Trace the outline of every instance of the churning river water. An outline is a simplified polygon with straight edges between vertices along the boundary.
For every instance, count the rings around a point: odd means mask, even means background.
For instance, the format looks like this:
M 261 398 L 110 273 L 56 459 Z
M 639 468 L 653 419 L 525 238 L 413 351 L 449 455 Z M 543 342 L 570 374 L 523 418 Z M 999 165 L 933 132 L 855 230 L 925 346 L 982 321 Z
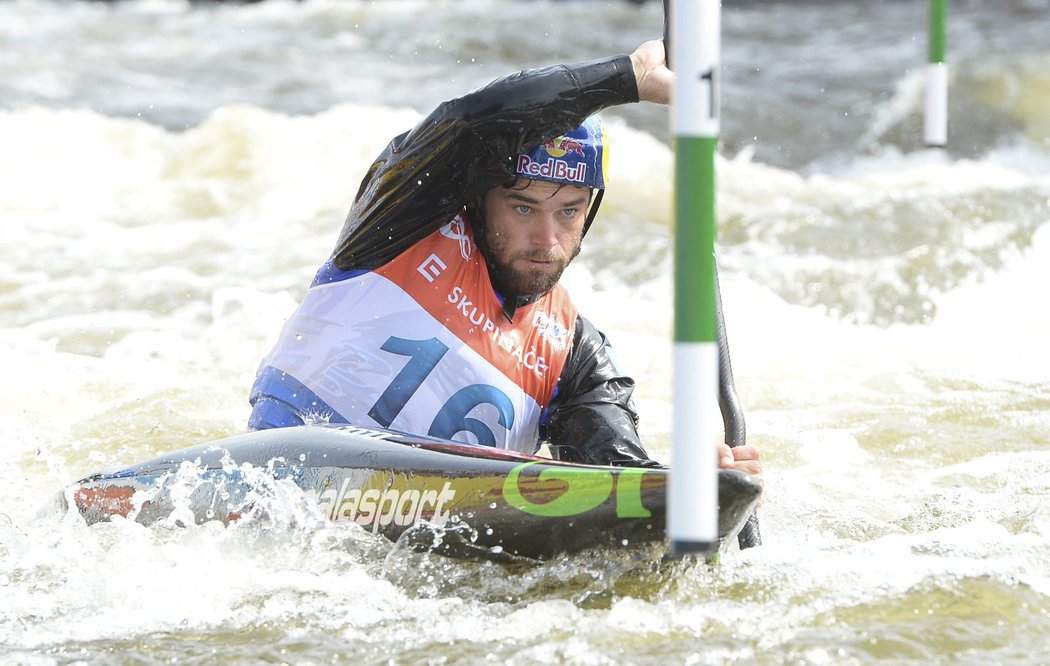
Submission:
M 331 247 L 363 170 L 384 144 L 439 101 L 521 68 L 627 52 L 662 29 L 661 7 L 615 0 L 274 0 L 242 7 L 150 0 L 106 4 L 42 0 L 0 2 L 0 512 L 0 664 L 292 663 L 297 664 L 1044 664 L 1050 643 L 1050 40 L 1047 0 L 955 0 L 949 6 L 950 122 L 948 151 L 924 151 L 920 139 L 927 7 L 920 0 L 729 2 L 723 8 L 723 134 L 718 181 L 722 290 L 738 388 L 748 416 L 749 440 L 764 452 L 766 495 L 760 514 L 765 546 L 726 553 L 717 567 L 629 551 L 584 554 L 529 567 L 460 562 L 401 550 L 354 527 L 321 525 L 276 505 L 266 521 L 169 529 L 120 521 L 91 527 L 49 505 L 65 484 L 94 471 L 244 430 L 255 368 Z M 613 144 L 611 190 L 582 255 L 565 276 L 579 308 L 608 332 L 637 381 L 642 434 L 654 457 L 670 462 L 671 290 L 669 265 L 671 174 L 667 109 L 635 107 L 605 113 Z

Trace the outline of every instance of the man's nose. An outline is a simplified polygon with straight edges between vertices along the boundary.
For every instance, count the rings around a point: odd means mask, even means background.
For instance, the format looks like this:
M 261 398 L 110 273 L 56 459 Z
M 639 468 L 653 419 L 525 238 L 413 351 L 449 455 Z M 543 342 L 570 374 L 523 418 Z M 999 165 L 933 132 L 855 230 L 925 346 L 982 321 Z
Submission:
M 546 248 L 551 248 L 557 244 L 557 228 L 556 223 L 553 219 L 553 216 L 548 216 L 543 219 L 533 230 L 531 242 L 535 245 Z

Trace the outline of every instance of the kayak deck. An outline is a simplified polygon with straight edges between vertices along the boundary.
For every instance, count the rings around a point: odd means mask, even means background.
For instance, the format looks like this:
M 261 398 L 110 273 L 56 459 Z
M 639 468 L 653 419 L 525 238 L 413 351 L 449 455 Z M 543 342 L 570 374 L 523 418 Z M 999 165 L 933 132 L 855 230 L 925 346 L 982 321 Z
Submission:
M 184 522 L 234 521 L 255 510 L 260 498 L 276 483 L 292 482 L 329 522 L 354 522 L 365 529 L 420 550 L 431 550 L 456 557 L 548 559 L 556 555 L 596 547 L 628 547 L 665 540 L 667 470 L 583 465 L 396 432 L 343 425 L 284 428 L 247 433 L 165 454 L 130 467 L 88 476 L 73 485 L 66 494 L 89 524 L 120 516 L 148 525 L 175 516 Z M 719 470 L 719 539 L 734 535 L 753 510 L 762 490 L 746 473 Z

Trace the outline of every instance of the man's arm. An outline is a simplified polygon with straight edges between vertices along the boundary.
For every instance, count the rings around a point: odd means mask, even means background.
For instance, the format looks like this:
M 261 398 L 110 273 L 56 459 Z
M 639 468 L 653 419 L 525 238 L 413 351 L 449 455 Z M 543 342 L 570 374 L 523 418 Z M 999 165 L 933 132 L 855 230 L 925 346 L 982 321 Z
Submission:
M 546 430 L 548 445 L 555 459 L 592 464 L 652 467 L 665 466 L 649 458 L 637 433 L 637 414 L 631 401 L 635 382 L 619 370 L 612 359 L 610 346 L 606 336 L 584 317 L 579 317 L 571 353 L 559 380 L 558 393 L 550 408 Z M 756 447 L 748 445 L 731 448 L 721 441 L 718 446 L 718 466 L 723 469 L 734 469 L 750 474 L 762 483 L 762 465 L 760 453 Z
M 631 398 L 635 382 L 622 373 L 613 362 L 607 337 L 585 318 L 579 317 L 570 355 L 559 380 L 558 392 L 550 408 L 546 430 L 547 440 L 554 457 L 560 460 L 593 464 L 655 467 L 661 465 L 650 459 L 640 441 L 637 430 L 637 417 Z
M 376 268 L 448 221 L 478 194 L 512 179 L 514 157 L 540 142 L 575 128 L 589 115 L 611 106 L 638 101 L 634 61 L 628 55 L 574 65 L 564 65 L 525 71 L 503 78 L 462 97 L 443 103 L 409 132 L 396 137 L 373 164 L 363 180 L 334 252 L 335 265 L 342 270 Z

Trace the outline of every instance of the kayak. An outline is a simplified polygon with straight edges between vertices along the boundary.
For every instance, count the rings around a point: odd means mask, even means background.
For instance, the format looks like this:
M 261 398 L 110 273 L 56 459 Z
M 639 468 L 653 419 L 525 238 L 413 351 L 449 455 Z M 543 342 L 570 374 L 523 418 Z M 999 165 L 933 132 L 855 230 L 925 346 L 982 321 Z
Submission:
M 250 432 L 168 453 L 131 466 L 91 475 L 70 486 L 62 496 L 76 507 L 88 525 L 120 517 L 148 525 L 164 521 L 185 524 L 216 520 L 228 523 L 257 514 L 276 493 L 292 490 L 321 518 L 337 523 L 353 524 L 419 551 L 434 551 L 448 556 L 497 560 L 531 559 L 542 560 L 595 547 L 621 548 L 666 542 L 666 495 L 669 470 L 575 464 L 491 448 L 385 430 L 343 425 L 313 425 Z M 760 495 L 760 486 L 748 475 L 732 470 L 719 470 L 719 540 L 735 535 L 751 514 Z

